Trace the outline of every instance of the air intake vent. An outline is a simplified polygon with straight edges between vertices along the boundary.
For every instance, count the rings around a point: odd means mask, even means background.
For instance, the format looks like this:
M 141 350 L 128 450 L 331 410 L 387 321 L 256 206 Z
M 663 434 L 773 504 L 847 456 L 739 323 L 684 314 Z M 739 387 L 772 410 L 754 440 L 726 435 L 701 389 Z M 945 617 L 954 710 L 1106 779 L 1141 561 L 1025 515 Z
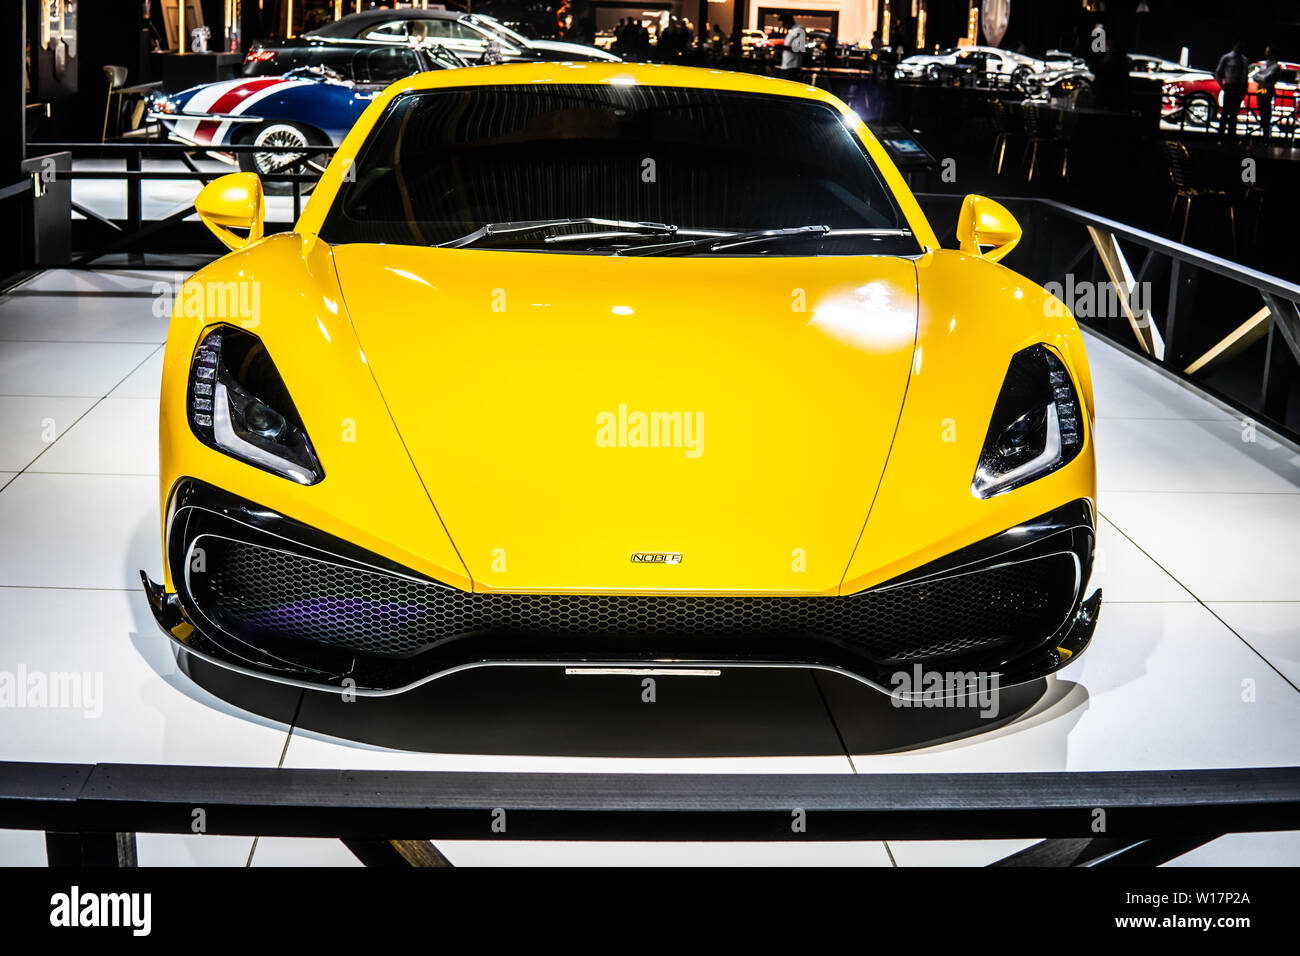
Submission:
M 1019 648 L 1033 645 L 1032 634 L 1047 638 L 1060 627 L 1072 607 L 1077 584 L 1075 558 L 1066 552 L 946 578 L 843 597 L 794 597 L 594 596 L 473 594 L 379 571 L 368 571 L 225 538 L 203 536 L 207 570 L 190 575 L 191 593 L 200 610 L 227 633 L 256 645 L 260 637 L 318 642 L 365 654 L 394 658 L 413 655 L 452 640 L 472 640 L 475 635 L 502 633 L 526 636 L 537 644 L 537 660 L 546 660 L 547 636 L 606 635 L 614 639 L 676 635 L 690 637 L 703 659 L 713 649 L 724 657 L 733 657 L 748 638 L 782 635 L 840 643 L 882 664 L 909 663 L 968 651 L 992 649 L 1014 640 Z

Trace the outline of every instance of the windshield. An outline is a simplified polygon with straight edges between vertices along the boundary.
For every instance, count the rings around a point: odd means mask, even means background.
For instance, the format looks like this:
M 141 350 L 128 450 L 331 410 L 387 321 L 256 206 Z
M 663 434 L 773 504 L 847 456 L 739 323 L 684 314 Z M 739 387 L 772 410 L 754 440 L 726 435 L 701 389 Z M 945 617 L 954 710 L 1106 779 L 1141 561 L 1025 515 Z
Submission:
M 736 233 L 814 225 L 837 231 L 860 230 L 874 235 L 829 234 L 810 242 L 770 242 L 728 254 L 913 254 L 920 251 L 879 172 L 840 114 L 828 105 L 802 98 L 701 89 L 607 85 L 485 86 L 415 92 L 396 97 L 357 156 L 355 177 L 343 183 L 320 232 L 329 243 L 382 242 L 430 245 L 451 242 L 489 224 L 560 219 L 591 219 L 669 224 L 679 229 Z M 597 251 L 579 244 L 543 243 L 543 236 L 511 233 L 477 243 L 474 248 L 538 247 L 550 252 Z
M 475 22 L 480 23 L 488 28 L 505 36 L 517 44 L 526 47 L 530 41 L 520 33 L 512 28 L 491 17 L 480 15 L 475 15 Z
M 434 66 L 449 69 L 457 68 L 467 65 L 462 58 L 437 42 L 427 41 L 422 48 Z

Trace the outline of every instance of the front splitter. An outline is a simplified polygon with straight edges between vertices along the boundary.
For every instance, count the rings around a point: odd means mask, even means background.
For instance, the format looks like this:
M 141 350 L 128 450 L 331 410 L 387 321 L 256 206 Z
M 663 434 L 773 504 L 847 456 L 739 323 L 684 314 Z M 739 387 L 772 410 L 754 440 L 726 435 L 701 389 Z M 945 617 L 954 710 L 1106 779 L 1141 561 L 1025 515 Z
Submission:
M 210 663 L 241 674 L 301 688 L 353 696 L 380 697 L 398 695 L 453 673 L 487 667 L 526 667 L 605 668 L 623 670 L 654 669 L 658 671 L 749 668 L 803 668 L 838 673 L 885 694 L 905 700 L 919 700 L 927 695 L 923 690 L 908 692 L 844 666 L 817 659 L 718 660 L 705 658 L 658 660 L 617 656 L 532 659 L 525 657 L 468 660 L 390 687 L 360 686 L 348 672 L 329 673 L 296 667 L 283 661 L 237 653 L 203 635 L 187 617 L 179 599 L 141 570 L 141 578 L 152 613 L 158 625 L 180 651 Z M 1041 679 L 1066 665 L 1089 646 L 1099 617 L 1102 594 L 1100 588 L 1082 602 L 1054 641 L 996 671 L 999 686 L 1009 687 Z M 932 662 L 924 666 L 929 669 L 952 667 L 968 671 L 958 663 Z M 911 672 L 910 667 L 898 666 L 893 672 Z

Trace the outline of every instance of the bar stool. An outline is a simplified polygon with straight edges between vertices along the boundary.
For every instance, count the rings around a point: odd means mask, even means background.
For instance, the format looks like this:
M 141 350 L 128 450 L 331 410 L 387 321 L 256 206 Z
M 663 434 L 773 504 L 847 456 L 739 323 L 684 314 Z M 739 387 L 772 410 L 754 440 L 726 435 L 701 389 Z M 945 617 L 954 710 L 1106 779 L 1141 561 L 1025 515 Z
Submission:
M 118 65 L 104 65 L 103 69 L 108 85 L 101 139 L 101 143 L 106 141 L 108 120 L 115 97 L 118 102 L 118 110 L 121 110 L 121 89 L 125 84 L 128 73 L 127 67 Z M 115 119 L 115 133 L 120 123 Z
M 1028 160 L 1028 169 L 1027 182 L 1032 182 L 1037 166 L 1040 148 L 1045 151 L 1056 141 L 1055 120 L 1054 114 L 1039 106 L 1022 104 L 1025 134 L 1027 138 L 1025 153 Z M 1063 157 L 1061 171 L 1062 179 L 1068 175 L 1068 147 L 1063 143 Z
M 1161 145 L 1166 157 L 1169 177 L 1175 193 L 1167 224 L 1172 221 L 1180 200 L 1185 203 L 1183 226 L 1180 236 L 1180 243 L 1185 244 L 1189 225 L 1192 200 L 1212 197 L 1222 200 L 1228 211 L 1233 252 L 1237 256 L 1237 245 L 1235 233 L 1235 212 L 1233 202 L 1226 189 L 1206 183 L 1184 144 L 1173 140 L 1162 140 Z
M 1003 101 L 994 99 L 990 104 L 992 126 L 995 132 L 990 159 L 990 166 L 995 175 L 1001 175 L 1009 142 L 1014 134 L 1012 127 L 1012 118 L 1009 109 Z

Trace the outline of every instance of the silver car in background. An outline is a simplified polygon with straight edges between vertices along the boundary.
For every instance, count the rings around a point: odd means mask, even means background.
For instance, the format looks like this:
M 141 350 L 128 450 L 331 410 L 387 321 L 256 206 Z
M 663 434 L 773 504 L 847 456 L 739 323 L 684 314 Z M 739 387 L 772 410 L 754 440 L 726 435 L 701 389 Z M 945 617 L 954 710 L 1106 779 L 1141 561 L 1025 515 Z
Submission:
M 489 16 L 451 11 L 415 9 L 376 9 L 348 15 L 303 34 L 311 42 L 354 42 L 358 40 L 404 44 L 428 40 L 447 48 L 470 62 L 479 62 L 493 48 L 492 56 L 507 61 L 600 61 L 621 62 L 621 58 L 595 46 L 561 41 L 532 39 Z

